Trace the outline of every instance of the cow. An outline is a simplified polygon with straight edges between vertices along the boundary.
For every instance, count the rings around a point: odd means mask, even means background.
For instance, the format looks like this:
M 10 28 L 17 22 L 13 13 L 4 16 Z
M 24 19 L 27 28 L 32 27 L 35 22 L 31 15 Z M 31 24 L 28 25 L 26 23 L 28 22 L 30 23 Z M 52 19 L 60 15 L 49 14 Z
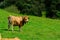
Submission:
M 15 31 L 13 30 L 14 26 L 18 26 L 19 27 L 19 31 L 21 31 L 21 27 L 29 21 L 29 17 L 27 16 L 10 16 L 12 15 L 8 16 L 8 31 L 10 27 L 12 27 L 12 31 Z
M 1 38 L 1 40 L 21 40 L 17 37 L 13 38 Z
M 21 39 L 17 37 L 13 38 L 2 38 L 1 32 L 0 34 L 0 40 L 21 40 Z

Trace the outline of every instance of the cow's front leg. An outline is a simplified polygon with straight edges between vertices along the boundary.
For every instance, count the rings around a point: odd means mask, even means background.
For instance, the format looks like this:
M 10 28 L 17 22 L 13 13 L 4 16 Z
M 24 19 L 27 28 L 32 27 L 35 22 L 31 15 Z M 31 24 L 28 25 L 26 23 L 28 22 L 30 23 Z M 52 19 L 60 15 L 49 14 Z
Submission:
M 21 26 L 19 26 L 19 31 L 22 31 Z

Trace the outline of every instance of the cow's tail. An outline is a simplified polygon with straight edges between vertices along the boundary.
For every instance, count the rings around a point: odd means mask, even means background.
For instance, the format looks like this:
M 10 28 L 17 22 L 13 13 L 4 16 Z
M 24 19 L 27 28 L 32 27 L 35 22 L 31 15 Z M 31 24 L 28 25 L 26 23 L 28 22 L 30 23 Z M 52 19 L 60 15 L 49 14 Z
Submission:
M 8 23 L 11 24 L 11 16 L 9 16 L 8 19 Z

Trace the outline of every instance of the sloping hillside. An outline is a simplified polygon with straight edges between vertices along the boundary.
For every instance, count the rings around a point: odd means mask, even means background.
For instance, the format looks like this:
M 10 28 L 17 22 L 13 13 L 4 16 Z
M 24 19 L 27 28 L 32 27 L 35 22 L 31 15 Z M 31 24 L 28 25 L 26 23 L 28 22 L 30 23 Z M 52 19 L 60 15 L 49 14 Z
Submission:
M 9 15 L 22 16 L 22 15 L 15 13 L 10 13 L 1 9 L 0 10 L 0 33 L 1 33 L 3 38 L 11 38 L 18 37 L 22 40 L 60 40 L 60 20 L 54 19 L 45 18 L 33 16 L 28 16 L 30 17 L 29 22 L 22 27 L 22 31 L 21 32 L 17 31 L 19 30 L 18 27 L 18 26 L 13 29 L 16 31 L 12 32 L 10 28 L 10 31 L 7 30 L 8 26 L 7 27 L 8 23 L 7 18 Z

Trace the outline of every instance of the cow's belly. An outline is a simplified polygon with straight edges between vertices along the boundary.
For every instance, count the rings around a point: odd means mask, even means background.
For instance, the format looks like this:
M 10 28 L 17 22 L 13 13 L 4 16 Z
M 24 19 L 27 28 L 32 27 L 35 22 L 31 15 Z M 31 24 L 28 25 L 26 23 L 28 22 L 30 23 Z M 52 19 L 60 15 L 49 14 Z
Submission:
M 12 25 L 15 26 L 19 26 L 17 25 Z
M 19 26 L 19 23 L 18 22 L 14 22 L 13 26 Z

